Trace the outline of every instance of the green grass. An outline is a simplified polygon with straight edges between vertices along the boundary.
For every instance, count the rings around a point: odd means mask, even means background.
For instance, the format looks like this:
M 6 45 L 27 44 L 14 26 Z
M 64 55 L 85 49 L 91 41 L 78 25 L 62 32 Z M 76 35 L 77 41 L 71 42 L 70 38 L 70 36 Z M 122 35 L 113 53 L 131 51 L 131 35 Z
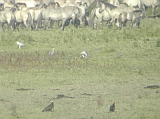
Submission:
M 91 116 L 94 119 L 152 119 L 150 118 L 158 119 L 160 116 L 160 110 L 158 105 L 160 105 L 160 89 L 144 89 L 145 86 L 155 84 L 160 85 L 160 49 L 159 45 L 160 33 L 159 25 L 160 23 L 159 19 L 142 19 L 141 24 L 141 28 L 136 28 L 117 30 L 114 26 L 110 28 L 106 27 L 100 28 L 93 30 L 87 27 L 77 29 L 72 26 L 67 26 L 63 32 L 58 28 L 54 29 L 33 31 L 27 31 L 23 30 L 19 31 L 0 31 L 0 89 L 1 93 L 0 102 L 0 111 L 0 119 L 50 119 L 76 119 L 81 118 L 90 119 Z M 42 109 L 54 99 L 55 107 L 54 112 L 41 113 Z M 109 107 L 114 100 L 116 103 L 116 110 L 112 113 L 108 111 Z M 22 42 L 27 46 L 19 50 L 16 44 L 16 40 Z M 84 50 L 89 54 L 87 59 L 80 58 L 80 52 Z M 53 99 L 59 94 L 63 94 L 67 96 L 76 97 L 72 98 Z M 54 46 L 55 52 L 54 56 L 49 56 L 48 54 Z M 19 91 L 15 89 L 32 89 L 27 91 Z M 92 94 L 91 96 L 81 94 L 85 93 Z

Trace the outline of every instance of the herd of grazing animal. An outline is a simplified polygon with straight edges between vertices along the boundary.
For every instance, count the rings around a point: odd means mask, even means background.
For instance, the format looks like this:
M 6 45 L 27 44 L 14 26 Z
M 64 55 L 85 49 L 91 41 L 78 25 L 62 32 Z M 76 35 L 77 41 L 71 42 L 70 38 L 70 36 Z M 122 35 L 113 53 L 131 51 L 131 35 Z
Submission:
M 140 27 L 140 22 L 141 18 L 147 13 L 145 11 L 146 7 L 152 7 L 152 11 L 153 15 L 157 15 L 157 10 L 159 6 L 160 0 L 121 0 L 121 3 L 117 0 L 110 0 L 107 2 L 103 0 L 38 0 L 40 1 L 34 0 L 3 0 L 3 2 L 0 1 L 0 22 L 3 32 L 4 30 L 4 25 L 6 24 L 8 29 L 10 26 L 13 30 L 17 29 L 19 30 L 20 29 L 20 25 L 26 29 L 36 30 L 42 28 L 42 27 L 46 30 L 48 29 L 49 25 L 53 28 L 54 22 L 58 23 L 58 26 L 61 26 L 61 29 L 64 30 L 65 26 L 72 23 L 74 26 L 83 25 L 81 26 L 90 25 L 88 26 L 92 28 L 96 28 L 96 25 L 99 24 L 107 23 L 109 25 L 116 25 L 118 29 L 120 29 L 126 26 L 131 27 L 133 26 Z M 92 3 L 94 3 L 94 8 L 89 6 L 92 6 Z

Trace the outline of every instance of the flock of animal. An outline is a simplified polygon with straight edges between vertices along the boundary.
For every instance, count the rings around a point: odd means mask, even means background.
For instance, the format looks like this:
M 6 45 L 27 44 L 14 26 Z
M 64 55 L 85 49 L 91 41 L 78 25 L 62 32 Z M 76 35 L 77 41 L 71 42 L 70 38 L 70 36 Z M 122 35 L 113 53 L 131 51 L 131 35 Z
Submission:
M 51 104 L 50 104 L 43 109 L 42 112 L 53 111 L 54 111 L 54 103 L 55 102 L 51 101 Z M 113 102 L 110 106 L 109 111 L 114 112 L 115 108 L 115 102 Z
M 85 58 L 89 57 L 88 56 L 87 52 L 86 51 L 82 51 L 80 54 L 80 57 Z M 18 44 L 19 50 L 21 47 L 25 47 L 25 44 L 21 42 L 17 41 L 16 42 L 17 46 Z M 54 49 L 53 47 L 51 52 L 49 52 L 49 55 L 52 55 L 50 56 L 54 55 L 55 47 Z
M 63 30 L 68 20 L 72 20 L 74 26 L 75 24 L 76 26 L 76 20 L 79 20 L 80 24 L 84 26 L 87 21 L 90 27 L 94 29 L 95 28 L 95 24 L 104 22 L 108 24 L 116 24 L 119 29 L 125 27 L 127 22 L 130 22 L 129 26 L 130 24 L 132 27 L 134 23 L 138 28 L 140 24 L 140 21 L 145 12 L 145 6 L 152 6 L 152 14 L 156 13 L 159 5 L 160 1 L 160 0 L 121 0 L 121 2 L 126 4 L 120 4 L 118 0 L 111 0 L 107 2 L 100 0 L 65 0 L 64 4 L 61 0 L 57 0 L 51 1 L 51 0 L 47 3 L 41 1 L 39 4 L 35 4 L 35 7 L 32 3 L 30 7 L 29 1 L 26 3 L 27 0 L 22 1 L 24 2 L 17 2 L 17 3 L 13 0 L 6 0 L 2 5 L 0 12 L 0 21 L 3 31 L 4 29 L 4 24 L 7 24 L 8 29 L 11 25 L 12 29 L 14 29 L 18 28 L 19 30 L 19 24 L 23 24 L 25 28 L 37 29 L 42 27 L 42 23 L 44 25 L 44 29 L 48 29 L 48 25 L 50 21 L 50 27 L 53 27 L 53 23 L 56 21 L 60 25 L 59 21 L 62 21 L 61 25 Z M 52 100 L 51 104 L 46 107 L 41 111 L 43 112 L 48 111 L 52 111 L 54 108 L 54 104 Z M 89 16 L 88 17 L 88 12 L 90 7 L 92 3 L 96 3 L 96 7 L 92 9 L 92 10 Z M 84 51 L 81 52 L 81 57 L 86 58 L 88 57 L 87 53 Z M 109 111 L 114 111 L 115 109 L 115 102 L 110 106 Z M 22 43 L 17 41 L 17 44 L 19 48 L 26 46 Z M 49 52 L 49 56 L 54 54 L 54 47 L 52 51 L 53 52 Z M 156 12 L 155 11 L 154 9 L 156 9 Z
M 152 6 L 152 13 L 156 14 L 160 1 L 158 0 L 121 0 L 121 2 L 117 0 L 111 0 L 107 2 L 103 0 L 48 0 L 40 0 L 35 4 L 35 0 L 5 0 L 5 2 L 1 4 L 0 15 L 0 21 L 2 29 L 3 31 L 4 29 L 4 25 L 7 24 L 7 28 L 11 27 L 14 31 L 14 29 L 18 29 L 19 31 L 20 25 L 21 23 L 22 25 L 20 26 L 27 28 L 34 30 L 34 29 L 38 29 L 44 27 L 44 29 L 48 29 L 49 23 L 51 28 L 53 28 L 55 22 L 58 23 L 58 26 L 61 26 L 63 31 L 66 24 L 67 23 L 72 24 L 77 27 L 78 25 L 82 25 L 83 26 L 88 24 L 92 29 L 96 28 L 96 25 L 104 22 L 110 25 L 116 25 L 118 29 L 120 29 L 126 26 L 127 26 L 131 27 L 135 25 L 135 26 L 140 27 L 140 21 L 142 17 L 146 14 L 145 11 L 146 6 Z M 34 6 L 33 4 L 29 4 L 29 2 L 34 2 Z M 91 6 L 96 6 L 95 7 L 91 9 Z M 90 9 L 92 11 L 89 13 Z M 92 5 L 92 3 L 96 4 Z

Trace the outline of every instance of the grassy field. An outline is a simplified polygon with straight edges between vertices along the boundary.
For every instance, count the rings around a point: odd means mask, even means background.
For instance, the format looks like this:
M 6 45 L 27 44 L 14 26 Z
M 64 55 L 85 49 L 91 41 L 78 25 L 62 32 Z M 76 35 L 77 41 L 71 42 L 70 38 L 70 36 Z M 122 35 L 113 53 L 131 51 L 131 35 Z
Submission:
M 117 30 L 114 26 L 110 28 L 106 27 L 100 28 L 93 30 L 88 27 L 82 27 L 77 29 L 72 26 L 67 26 L 63 32 L 58 28 L 46 30 L 30 31 L 20 30 L 22 31 L 6 31 L 4 32 L 0 31 L 0 90 L 1 94 L 0 99 L 0 119 L 89 119 L 93 117 L 93 119 L 159 119 L 160 115 L 160 89 L 148 89 L 143 87 L 150 85 L 160 85 L 160 19 L 154 19 L 146 18 L 141 21 L 141 28 L 125 28 L 121 30 Z M 53 99 L 54 101 L 55 107 L 53 112 L 42 112 L 43 108 L 49 104 Z M 116 112 L 109 112 L 109 107 L 113 101 L 116 105 Z M 87 59 L 80 58 L 80 52 L 84 50 L 89 54 Z M 17 41 L 23 42 L 26 46 L 26 47 L 19 49 L 15 42 Z M 48 54 L 54 46 L 55 52 L 54 56 L 49 56 Z M 62 94 L 68 97 L 57 99 L 54 98 L 59 94 Z M 16 90 L 18 89 L 29 89 L 27 90 Z

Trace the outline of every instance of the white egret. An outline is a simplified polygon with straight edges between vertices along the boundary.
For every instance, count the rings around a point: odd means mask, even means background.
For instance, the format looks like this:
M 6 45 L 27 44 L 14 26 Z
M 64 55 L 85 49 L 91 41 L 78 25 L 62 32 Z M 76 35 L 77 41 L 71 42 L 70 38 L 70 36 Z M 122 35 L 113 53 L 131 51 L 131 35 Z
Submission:
M 21 47 L 25 47 L 26 46 L 22 43 L 17 41 L 16 43 L 19 47 L 20 50 Z
M 53 48 L 51 53 L 50 51 L 49 54 L 49 55 L 53 55 L 54 53 L 55 48 Z
M 88 54 L 87 56 L 87 53 L 84 51 L 81 52 L 81 57 L 86 58 L 87 58 Z

